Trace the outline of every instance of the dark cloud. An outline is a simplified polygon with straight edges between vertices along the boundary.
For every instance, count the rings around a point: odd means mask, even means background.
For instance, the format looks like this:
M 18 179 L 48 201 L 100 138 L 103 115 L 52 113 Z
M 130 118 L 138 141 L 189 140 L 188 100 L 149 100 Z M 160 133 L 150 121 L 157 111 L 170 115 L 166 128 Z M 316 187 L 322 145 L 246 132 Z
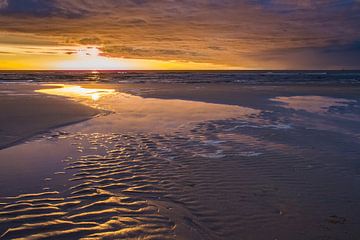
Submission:
M 55 0 L 0 0 L 0 13 L 4 15 L 12 16 L 17 16 L 21 15 L 25 16 L 44 17 L 52 16 L 71 17 L 79 17 L 85 14 L 77 9 L 63 8 L 59 5 L 59 1 Z
M 101 39 L 100 39 L 97 37 L 89 37 L 81 39 L 79 41 L 80 44 L 87 45 L 96 45 L 101 44 Z
M 142 48 L 138 47 L 116 46 L 107 46 L 102 49 L 105 53 L 105 55 L 115 57 L 137 58 L 148 59 L 153 59 L 155 55 L 160 59 L 183 60 L 184 60 L 184 56 L 187 56 L 186 60 L 190 57 L 201 57 L 200 53 L 189 50 L 185 50 L 167 49 Z
M 275 64 L 279 68 L 288 69 L 286 68 L 307 69 L 359 69 L 360 63 L 360 40 L 345 44 L 340 44 L 334 43 L 325 47 L 311 47 L 279 49 L 272 51 L 266 51 L 249 56 L 264 62 Z
M 41 15 L 47 15 L 53 11 L 55 5 L 54 1 L 40 0 L 8 0 L 5 2 L 7 2 L 6 6 L 2 8 L 1 12 L 7 14 L 22 14 Z
M 9 5 L 8 4 L 7 0 L 0 0 L 0 10 L 5 8 Z

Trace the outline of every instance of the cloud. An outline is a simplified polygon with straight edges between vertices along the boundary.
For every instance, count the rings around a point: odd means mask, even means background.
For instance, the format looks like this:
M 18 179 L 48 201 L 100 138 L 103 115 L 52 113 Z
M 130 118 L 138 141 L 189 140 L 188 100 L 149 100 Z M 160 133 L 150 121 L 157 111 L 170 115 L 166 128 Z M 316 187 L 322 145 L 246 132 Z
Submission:
M 101 39 L 100 39 L 97 37 L 85 37 L 87 38 L 80 39 L 79 42 L 80 44 L 87 45 L 97 45 L 101 44 Z
M 284 66 L 295 68 L 303 64 L 288 60 L 289 56 L 301 55 L 302 59 L 310 58 L 312 51 L 317 55 L 326 56 L 320 51 L 341 46 L 350 45 L 360 39 L 360 33 L 358 29 L 360 2 L 351 0 L 321 0 L 317 1 L 303 0 L 248 0 L 244 1 L 226 0 L 163 0 L 159 1 L 138 0 L 8 0 L 5 7 L 0 8 L 0 30 L 15 33 L 24 33 L 33 34 L 56 41 L 60 44 L 81 45 L 98 45 L 107 56 L 134 58 L 153 58 L 167 60 L 183 60 L 216 63 L 253 68 L 271 68 Z M 331 56 L 340 54 L 346 50 L 341 48 Z M 324 64 L 314 63 L 314 66 L 324 67 Z M 342 54 L 342 61 L 346 61 L 346 55 Z M 0 0 L 0 5 L 6 1 Z
M 299 69 L 337 69 L 335 70 L 344 69 L 358 69 L 360 65 L 360 45 L 360 41 L 354 41 L 354 42 L 343 44 L 334 43 L 331 45 L 324 47 L 311 47 L 278 49 L 276 50 L 260 52 L 248 57 L 251 57 L 259 60 L 266 64 L 271 64 L 277 68 L 284 69 L 292 68 Z
M 8 1 L 6 0 L 0 0 L 0 9 L 3 9 L 7 7 L 8 5 Z
M 74 17 L 80 17 L 82 13 L 78 9 L 66 8 L 61 7 L 59 3 L 61 1 L 53 0 L 0 0 L 0 12 L 1 14 L 9 16 L 17 16 L 21 15 L 25 16 L 44 17 L 57 16 L 73 18 Z

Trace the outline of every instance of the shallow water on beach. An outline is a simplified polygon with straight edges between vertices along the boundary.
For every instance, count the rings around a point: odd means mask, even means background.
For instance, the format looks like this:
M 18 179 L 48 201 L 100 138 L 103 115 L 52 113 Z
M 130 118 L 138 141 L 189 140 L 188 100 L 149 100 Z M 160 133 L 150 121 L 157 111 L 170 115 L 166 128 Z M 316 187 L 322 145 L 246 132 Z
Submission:
M 314 95 L 309 98 L 281 96 L 271 99 L 271 110 L 178 100 L 148 99 L 120 93 L 98 99 L 95 106 L 113 112 L 85 122 L 59 129 L 25 143 L 0 151 L 0 160 L 8 159 L 8 163 L 1 162 L 1 167 L 9 170 L 0 177 L 0 236 L 5 239 L 227 239 L 356 239 L 360 234 L 360 190 L 360 116 L 358 99 L 322 98 Z M 23 173 L 11 174 L 19 166 L 27 166 Z M 320 98 L 318 107 L 308 103 Z

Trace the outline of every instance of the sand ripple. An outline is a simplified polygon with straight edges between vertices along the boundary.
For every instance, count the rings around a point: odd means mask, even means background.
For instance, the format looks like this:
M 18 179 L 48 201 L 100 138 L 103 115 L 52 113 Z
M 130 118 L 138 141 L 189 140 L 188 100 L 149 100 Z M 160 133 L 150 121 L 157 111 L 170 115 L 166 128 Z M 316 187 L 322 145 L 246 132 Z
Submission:
M 225 239 L 280 239 L 307 239 L 314 236 L 318 239 L 334 236 L 343 236 L 348 229 L 343 219 L 355 223 L 360 219 L 351 209 L 359 209 L 357 201 L 349 202 L 350 199 L 360 199 L 359 193 L 348 188 L 353 181 L 360 182 L 359 177 L 354 177 L 354 165 L 360 150 L 359 142 L 349 135 L 342 136 L 318 130 L 304 129 L 298 126 L 290 126 L 287 121 L 255 122 L 234 119 L 216 120 L 196 124 L 189 132 L 163 133 L 131 133 L 127 134 L 105 133 L 81 133 L 69 134 L 61 138 L 54 137 L 53 141 L 66 142 L 78 153 L 61 160 L 67 164 L 60 175 L 71 173 L 68 178 L 69 186 L 64 190 L 57 189 L 8 197 L 0 199 L 0 227 L 2 239 Z M 340 212 L 346 216 L 338 218 L 343 226 L 333 228 L 334 217 L 326 221 L 334 212 Z M 343 196 L 337 200 L 331 196 Z M 347 161 L 339 162 L 340 157 Z

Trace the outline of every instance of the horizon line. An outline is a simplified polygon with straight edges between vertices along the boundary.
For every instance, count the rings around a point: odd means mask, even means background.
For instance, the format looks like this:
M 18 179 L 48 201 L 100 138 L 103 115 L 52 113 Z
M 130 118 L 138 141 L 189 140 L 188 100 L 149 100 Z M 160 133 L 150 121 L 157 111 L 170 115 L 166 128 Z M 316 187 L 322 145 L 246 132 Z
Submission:
M 257 72 L 273 72 L 296 71 L 313 71 L 317 72 L 344 71 L 360 71 L 360 69 L 197 69 L 199 70 L 189 69 L 190 70 L 183 69 L 179 70 L 175 69 L 173 70 L 169 69 L 163 70 L 165 69 L 155 69 L 151 70 L 149 69 L 145 70 L 141 69 L 137 70 L 138 69 L 129 69 L 123 70 L 119 69 L 107 70 L 87 70 L 89 69 L 83 70 L 79 69 L 79 70 L 70 69 L 66 70 L 50 69 L 45 70 L 43 69 L 35 70 L 37 69 L 29 69 L 31 70 L 25 69 L 3 69 L 5 70 L 0 69 L 0 72 L 25 72 L 23 71 L 32 72 L 94 72 L 92 73 L 101 72 L 250 72 L 248 71 Z

